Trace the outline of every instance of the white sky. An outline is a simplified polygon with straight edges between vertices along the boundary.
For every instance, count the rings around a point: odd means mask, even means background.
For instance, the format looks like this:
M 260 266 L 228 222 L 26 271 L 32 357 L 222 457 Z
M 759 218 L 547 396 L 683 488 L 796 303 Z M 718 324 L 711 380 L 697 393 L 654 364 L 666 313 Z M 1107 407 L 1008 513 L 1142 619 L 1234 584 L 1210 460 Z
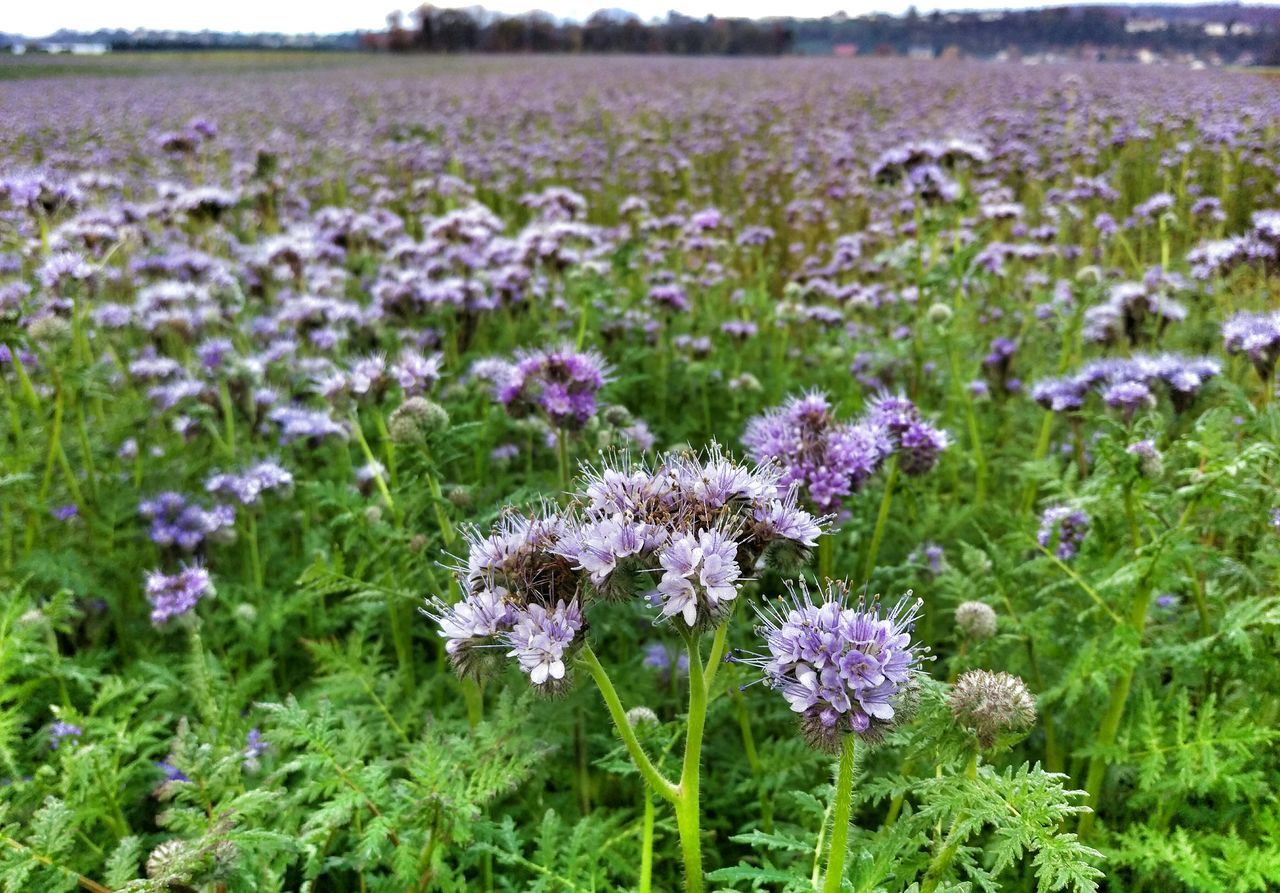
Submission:
M 62 2 L 36 2 L 32 0 L 0 0 L 0 32 L 42 36 L 63 27 L 87 30 L 102 28 L 132 28 L 297 33 L 331 33 L 354 30 L 376 30 L 384 27 L 386 14 L 396 7 L 397 0 L 382 3 L 377 0 L 320 0 L 218 0 L 209 4 L 167 0 L 66 0 Z M 760 17 L 771 15 L 823 16 L 842 9 L 851 15 L 877 11 L 900 14 L 912 0 L 595 0 L 496 0 L 482 4 L 488 9 L 514 14 L 538 7 L 560 17 L 583 19 L 601 6 L 623 8 L 644 18 L 663 17 L 670 8 L 699 18 L 708 14 Z M 921 13 L 937 8 L 968 9 L 1043 5 L 1035 0 L 916 0 Z M 468 6 L 472 3 L 458 0 L 436 0 L 437 6 Z M 1069 0 L 1043 0 L 1057 5 Z

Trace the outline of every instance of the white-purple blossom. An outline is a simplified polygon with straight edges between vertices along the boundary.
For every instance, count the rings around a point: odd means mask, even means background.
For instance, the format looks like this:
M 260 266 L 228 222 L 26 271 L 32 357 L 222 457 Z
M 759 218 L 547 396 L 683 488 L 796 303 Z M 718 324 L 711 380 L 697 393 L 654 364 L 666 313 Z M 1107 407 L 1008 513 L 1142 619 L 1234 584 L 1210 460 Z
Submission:
M 756 632 L 764 639 L 765 651 L 735 657 L 738 661 L 759 667 L 768 686 L 779 690 L 800 720 L 810 742 L 834 750 L 846 733 L 876 741 L 899 720 L 902 709 L 910 707 L 914 675 L 928 650 L 913 641 L 911 635 L 923 601 L 907 593 L 887 612 L 878 601 L 854 600 L 845 584 L 830 580 L 818 590 L 816 600 L 806 584 L 788 585 L 788 595 L 756 606 L 760 624 Z

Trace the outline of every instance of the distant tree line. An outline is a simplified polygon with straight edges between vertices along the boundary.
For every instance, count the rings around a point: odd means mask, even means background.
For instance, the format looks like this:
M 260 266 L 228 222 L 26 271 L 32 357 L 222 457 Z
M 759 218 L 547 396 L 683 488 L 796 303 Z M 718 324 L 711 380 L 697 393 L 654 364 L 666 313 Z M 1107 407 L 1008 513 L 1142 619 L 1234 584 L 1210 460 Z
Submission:
M 1199 7 L 1185 7 L 1158 28 L 1136 30 L 1127 23 L 1153 14 L 1122 6 L 1057 7 L 1022 11 L 918 14 L 913 7 L 905 16 L 873 15 L 850 17 L 840 14 L 820 19 L 693 18 L 672 12 L 665 20 L 644 22 L 634 15 L 616 9 L 596 11 L 585 23 L 561 22 L 540 11 L 510 17 L 480 9 L 444 9 L 425 4 L 406 17 L 399 13 L 389 16 L 387 32 L 360 35 L 362 48 L 395 52 L 470 53 L 609 53 L 699 55 L 775 55 L 787 53 L 829 54 L 835 51 L 860 55 L 949 54 L 986 58 L 1004 51 L 1090 53 L 1103 58 L 1123 58 L 1145 49 L 1164 55 L 1188 53 L 1203 57 L 1215 53 L 1231 61 L 1248 52 L 1261 64 L 1280 64 L 1280 14 L 1233 29 L 1232 7 L 1203 7 L 1203 19 L 1188 16 Z M 1211 20 L 1225 27 L 1227 34 L 1209 34 L 1204 25 Z
M 926 49 L 938 56 L 951 46 L 966 56 L 989 57 L 1013 47 L 1024 53 L 1062 52 L 1089 48 L 1103 55 L 1133 53 L 1144 48 L 1160 54 L 1193 53 L 1201 56 L 1215 52 L 1234 58 L 1244 51 L 1254 54 L 1260 61 L 1273 57 L 1280 48 L 1280 34 L 1275 21 L 1245 27 L 1242 33 L 1229 33 L 1238 23 L 1227 10 L 1216 9 L 1222 18 L 1210 18 L 1207 10 L 1205 20 L 1166 18 L 1153 11 L 1101 6 L 1070 6 L 1005 12 L 917 13 L 913 7 L 903 16 L 876 15 L 853 18 L 837 17 L 788 21 L 798 51 L 822 52 L 835 45 L 852 45 L 861 54 L 891 51 L 896 54 Z M 1225 37 L 1206 34 L 1205 21 L 1216 21 L 1229 32 Z M 1164 22 L 1157 30 L 1133 30 L 1130 21 Z
M 545 13 L 535 12 L 517 16 L 506 16 L 481 10 L 445 9 L 424 5 L 410 14 L 408 24 L 398 12 L 389 17 L 386 33 L 363 35 L 365 48 L 402 52 L 463 53 L 472 52 L 513 53 L 603 53 L 705 55 L 777 55 L 792 51 L 792 29 L 780 20 L 759 21 L 743 18 L 715 18 L 697 19 L 673 13 L 663 22 L 644 23 L 637 16 L 613 10 L 596 12 L 584 23 L 561 23 Z

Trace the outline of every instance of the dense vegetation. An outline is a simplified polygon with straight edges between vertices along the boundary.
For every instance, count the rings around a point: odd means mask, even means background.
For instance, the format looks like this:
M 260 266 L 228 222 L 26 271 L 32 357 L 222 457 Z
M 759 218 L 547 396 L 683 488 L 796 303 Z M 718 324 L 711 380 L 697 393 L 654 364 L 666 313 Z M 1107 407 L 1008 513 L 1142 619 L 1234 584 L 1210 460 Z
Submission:
M 6 891 L 803 890 L 1266 891 L 1280 886 L 1277 435 L 1275 381 L 1280 325 L 1270 293 L 1280 266 L 1278 94 L 1269 80 L 1192 72 L 818 62 L 465 60 L 416 65 L 369 62 L 307 71 L 14 81 L 0 95 L 0 884 Z

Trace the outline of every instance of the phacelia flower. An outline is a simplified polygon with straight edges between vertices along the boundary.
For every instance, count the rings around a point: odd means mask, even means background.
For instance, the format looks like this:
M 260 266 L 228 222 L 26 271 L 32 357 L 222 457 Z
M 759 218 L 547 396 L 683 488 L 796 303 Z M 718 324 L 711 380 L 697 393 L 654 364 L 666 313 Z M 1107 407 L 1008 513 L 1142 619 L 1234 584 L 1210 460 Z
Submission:
M 1268 313 L 1252 313 L 1242 312 L 1234 315 L 1223 324 L 1222 332 L 1226 353 L 1246 355 L 1263 381 L 1271 382 L 1280 354 L 1280 311 Z
M 887 426 L 873 422 L 845 423 L 836 421 L 826 394 L 815 391 L 787 401 L 782 407 L 770 410 L 750 420 L 742 440 L 757 462 L 773 461 L 779 463 L 785 484 L 799 484 L 816 509 L 823 512 L 838 511 L 845 499 L 875 473 L 893 451 L 894 444 Z
M 532 351 L 520 354 L 503 381 L 497 386 L 495 397 L 513 416 L 523 417 L 535 412 L 544 416 L 553 426 L 573 430 L 581 429 L 596 413 L 596 395 L 608 380 L 608 368 L 602 356 L 591 352 L 579 353 L 565 346 L 557 349 Z
M 162 625 L 175 617 L 186 614 L 192 610 L 200 600 L 216 594 L 208 570 L 199 564 L 182 568 L 177 574 L 168 575 L 156 570 L 147 575 L 145 585 L 146 594 L 152 606 L 151 619 L 153 624 Z
M 50 740 L 50 749 L 57 750 L 69 739 L 71 744 L 76 743 L 83 732 L 79 726 L 60 720 L 52 725 L 49 730 Z
M 736 597 L 741 570 L 735 558 L 739 546 L 734 540 L 719 530 L 702 530 L 695 535 L 686 534 L 674 539 L 660 552 L 659 559 L 664 573 L 652 597 L 655 603 L 661 605 L 661 614 L 665 619 L 680 614 L 686 625 L 692 628 L 702 619 L 704 626 L 714 625 L 725 617 L 730 602 Z
M 234 499 L 244 505 L 255 505 L 264 492 L 287 489 L 293 485 L 293 474 L 273 460 L 264 460 L 251 466 L 240 473 L 222 473 L 211 476 L 206 482 L 206 491 L 213 495 Z
M 1064 506 L 1051 506 L 1044 511 L 1037 536 L 1037 542 L 1044 548 L 1049 549 L 1056 539 L 1055 555 L 1064 562 L 1075 556 L 1087 532 L 1089 524 L 1088 516 L 1084 512 Z
M 500 636 L 501 641 L 510 647 L 509 656 L 517 658 L 521 669 L 535 686 L 556 689 L 564 682 L 566 674 L 565 658 L 584 622 L 580 609 L 576 601 L 567 604 L 560 600 L 552 610 L 534 602 L 518 613 L 511 629 Z
M 735 659 L 761 668 L 766 685 L 780 691 L 800 720 L 809 742 L 828 750 L 837 750 L 844 735 L 853 733 L 870 742 L 877 741 L 909 713 L 915 699 L 914 676 L 927 651 L 910 637 L 923 602 L 908 593 L 891 609 L 886 612 L 878 601 L 852 600 L 846 584 L 830 580 L 818 590 L 816 602 L 803 580 L 798 586 L 788 585 L 788 596 L 755 608 L 761 622 L 757 631 L 764 638 L 765 650 Z

